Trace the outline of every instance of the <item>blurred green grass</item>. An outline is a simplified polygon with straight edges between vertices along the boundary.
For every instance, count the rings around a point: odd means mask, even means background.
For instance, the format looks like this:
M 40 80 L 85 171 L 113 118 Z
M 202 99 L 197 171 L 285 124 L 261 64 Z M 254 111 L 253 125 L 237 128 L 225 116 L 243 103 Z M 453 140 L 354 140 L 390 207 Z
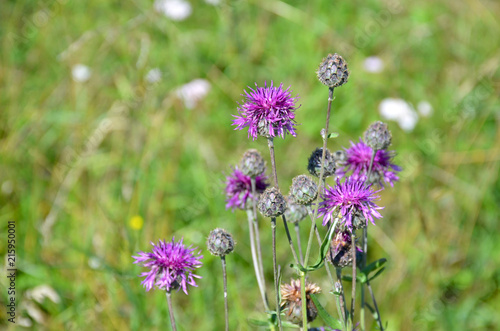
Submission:
M 401 182 L 382 193 L 383 217 L 371 230 L 370 260 L 386 256 L 390 262 L 384 276 L 373 283 L 388 330 L 482 330 L 499 328 L 500 237 L 499 231 L 500 89 L 499 4 L 493 1 L 358 2 L 303 1 L 223 1 L 218 7 L 192 0 L 193 14 L 183 22 L 174 22 L 154 11 L 152 1 L 3 1 L 0 10 L 0 178 L 1 256 L 5 255 L 6 221 L 17 220 L 18 292 L 18 316 L 26 317 L 27 291 L 40 284 L 48 284 L 61 296 L 61 302 L 36 304 L 46 317 L 44 326 L 33 321 L 33 329 L 164 329 L 168 323 L 166 303 L 161 291 L 143 292 L 131 254 L 149 248 L 149 242 L 176 236 L 203 249 L 205 257 L 198 289 L 174 296 L 178 323 L 184 331 L 196 328 L 214 330 L 223 329 L 222 281 L 219 262 L 205 251 L 205 238 L 211 229 L 223 226 L 237 238 L 236 252 L 228 258 L 231 330 L 248 330 L 247 317 L 259 317 L 262 310 L 251 264 L 244 213 L 224 210 L 223 178 L 247 148 L 257 148 L 267 157 L 265 141 L 249 141 L 245 132 L 234 132 L 230 122 L 245 87 L 271 80 L 289 85 L 300 97 L 298 137 L 275 141 L 281 186 L 286 189 L 294 176 L 304 173 L 308 155 L 320 142 L 319 132 L 324 124 L 327 94 L 314 75 L 319 61 L 330 52 L 340 52 L 348 62 L 351 73 L 348 85 L 336 90 L 331 127 L 342 134 L 328 145 L 335 150 L 357 138 L 371 122 L 380 118 L 377 108 L 382 98 L 400 97 L 414 104 L 426 99 L 435 107 L 432 117 L 422 118 L 410 134 L 390 122 L 397 159 L 404 169 Z M 211 92 L 192 109 L 187 109 L 175 93 L 178 87 L 199 77 L 210 81 Z M 378 75 L 363 71 L 363 59 L 374 54 L 385 60 L 385 70 Z M 92 74 L 88 83 L 73 82 L 70 69 L 79 62 L 90 67 Z M 291 261 L 283 232 L 279 234 L 279 258 L 283 267 Z M 324 287 L 322 301 L 333 311 L 323 272 L 310 277 Z M 55 215 L 50 241 L 43 240 L 42 226 L 49 215 Z M 151 68 L 159 68 L 163 74 L 161 81 L 153 85 L 143 78 Z M 133 229 L 128 221 L 137 214 L 145 220 L 141 230 Z M 268 287 L 272 288 L 271 254 L 266 250 Z M 269 247 L 268 228 L 262 221 L 264 247 Z M 1 305 L 8 299 L 2 276 Z M 294 275 L 292 270 L 284 267 L 284 280 Z M 5 309 L 0 309 L 1 325 L 6 326 Z

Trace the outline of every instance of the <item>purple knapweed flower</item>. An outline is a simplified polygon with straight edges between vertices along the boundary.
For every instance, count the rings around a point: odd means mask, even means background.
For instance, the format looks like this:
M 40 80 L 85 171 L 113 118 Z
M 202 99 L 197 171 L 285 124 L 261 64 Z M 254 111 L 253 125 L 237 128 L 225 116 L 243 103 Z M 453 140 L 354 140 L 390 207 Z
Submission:
M 373 218 L 382 218 L 381 214 L 376 210 L 384 208 L 378 206 L 372 201 L 379 197 L 375 194 L 381 190 L 375 191 L 371 190 L 371 185 L 367 184 L 363 181 L 356 180 L 349 178 L 343 183 L 337 178 L 337 184 L 333 187 L 329 186 L 322 197 L 324 201 L 320 202 L 320 207 L 318 211 L 318 217 L 323 217 L 322 225 L 324 226 L 331 222 L 332 224 L 337 216 L 340 220 L 340 225 L 344 226 L 352 232 L 354 227 L 352 221 L 356 214 L 360 214 L 364 217 L 366 224 L 369 219 L 375 225 Z
M 297 124 L 295 122 L 295 111 L 298 107 L 295 106 L 295 102 L 298 97 L 292 97 L 289 86 L 285 91 L 281 83 L 278 88 L 272 84 L 269 88 L 266 82 L 264 87 L 258 87 L 256 83 L 256 89 L 249 88 L 250 92 L 245 90 L 243 96 L 246 98 L 245 102 L 238 107 L 238 115 L 233 115 L 234 119 L 232 125 L 236 125 L 236 129 L 241 130 L 248 126 L 248 137 L 252 136 L 254 141 L 259 135 L 270 138 L 277 136 L 284 138 L 287 132 L 295 137 L 296 133 L 294 128 Z
M 168 291 L 180 288 L 187 294 L 187 284 L 196 287 L 195 278 L 202 278 L 192 273 L 195 268 L 199 268 L 203 264 L 199 260 L 204 257 L 198 252 L 196 256 L 194 252 L 197 248 L 186 247 L 183 243 L 183 238 L 176 244 L 172 238 L 172 242 L 168 242 L 159 240 L 158 246 L 151 242 L 153 247 L 152 252 L 138 252 L 138 256 L 131 256 L 137 260 L 133 263 L 138 263 L 151 270 L 142 273 L 139 277 L 147 277 L 141 282 L 148 292 L 156 285 L 157 288 Z
M 338 176 L 343 177 L 349 172 L 352 172 L 351 177 L 357 180 L 366 180 L 367 173 L 369 169 L 372 153 L 372 148 L 368 146 L 360 139 L 359 143 L 355 143 L 351 142 L 351 147 L 346 149 L 346 157 L 345 165 L 336 172 Z M 395 181 L 400 180 L 396 173 L 402 170 L 400 167 L 392 163 L 395 152 L 382 149 L 383 150 L 377 150 L 375 155 L 371 174 L 369 182 L 376 183 L 381 186 L 383 186 L 382 180 L 387 183 L 393 186 Z
M 262 175 L 255 176 L 257 197 L 252 195 L 251 177 L 243 174 L 238 168 L 234 168 L 234 170 L 226 179 L 226 186 L 225 190 L 226 194 L 226 209 L 232 208 L 233 212 L 235 208 L 244 209 L 250 208 L 252 204 L 246 204 L 253 199 L 258 200 L 258 196 L 265 190 L 268 185 L 266 182 L 268 176 Z

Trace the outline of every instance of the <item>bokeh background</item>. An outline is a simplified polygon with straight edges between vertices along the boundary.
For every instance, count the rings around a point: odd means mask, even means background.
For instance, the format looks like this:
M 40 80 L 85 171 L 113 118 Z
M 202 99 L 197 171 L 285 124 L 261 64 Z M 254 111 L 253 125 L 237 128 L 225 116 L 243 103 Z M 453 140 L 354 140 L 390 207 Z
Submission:
M 131 254 L 150 247 L 149 242 L 174 236 L 201 248 L 205 257 L 198 288 L 173 296 L 179 329 L 219 330 L 223 328 L 223 300 L 220 262 L 206 251 L 205 238 L 211 229 L 222 226 L 233 234 L 237 242 L 236 251 L 228 257 L 231 330 L 249 330 L 248 318 L 264 318 L 263 310 L 253 273 L 245 212 L 225 210 L 224 179 L 247 148 L 258 148 L 269 161 L 265 139 L 248 140 L 246 132 L 232 130 L 231 120 L 245 87 L 272 81 L 290 86 L 300 97 L 301 108 L 297 112 L 298 136 L 275 140 L 280 183 L 286 194 L 292 178 L 305 172 L 308 155 L 321 143 L 328 93 L 314 75 L 321 58 L 336 51 L 347 60 L 351 74 L 348 84 L 335 90 L 331 129 L 341 134 L 328 142 L 332 151 L 355 142 L 371 122 L 386 119 L 392 131 L 396 162 L 404 168 L 400 182 L 382 192 L 383 219 L 370 228 L 370 260 L 386 257 L 388 261 L 386 272 L 373 283 L 384 321 L 388 322 L 388 330 L 494 330 L 500 328 L 500 237 L 499 233 L 500 93 L 500 4 L 494 0 L 444 1 L 278 1 L 274 0 L 226 1 L 163 0 L 89 1 L 59 0 L 25 1 L 3 0 L 0 5 L 0 199 L 2 276 L 5 271 L 7 221 L 15 219 L 17 235 L 17 328 L 61 330 L 156 330 L 169 328 L 166 300 L 162 291 L 145 292 L 137 276 L 142 269 L 132 263 Z M 278 256 L 286 282 L 294 275 L 289 250 L 280 224 Z M 335 310 L 324 271 L 317 271 L 309 277 L 325 289 L 320 299 L 334 315 Z M 270 249 L 265 254 L 269 294 L 272 299 L 272 262 Z M 268 220 L 260 220 L 264 247 L 271 243 Z M 1 276 L 0 304 L 3 308 L 7 300 L 7 278 Z M 15 328 L 6 321 L 5 308 L 0 309 L 0 327 Z

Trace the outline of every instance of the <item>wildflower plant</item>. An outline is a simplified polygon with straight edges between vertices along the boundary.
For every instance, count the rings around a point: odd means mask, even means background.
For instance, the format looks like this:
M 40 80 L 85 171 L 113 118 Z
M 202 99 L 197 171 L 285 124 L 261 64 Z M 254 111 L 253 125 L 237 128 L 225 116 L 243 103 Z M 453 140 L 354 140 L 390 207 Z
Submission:
M 329 89 L 325 126 L 320 132 L 322 145 L 311 152 L 305 151 L 304 167 L 313 177 L 302 175 L 294 177 L 287 195 L 280 189 L 274 137 L 298 136 L 295 113 L 299 107 L 290 87 L 283 89 L 283 83 L 258 86 L 244 90 L 244 100 L 238 104 L 232 123 L 236 130 L 247 130 L 247 137 L 255 140 L 260 136 L 266 139 L 269 152 L 271 185 L 267 183 L 267 163 L 257 149 L 251 148 L 244 153 L 238 165 L 233 167 L 225 182 L 226 209 L 231 209 L 237 219 L 239 209 L 247 213 L 250 253 L 266 319 L 250 321 L 257 326 L 265 326 L 273 330 L 299 326 L 305 331 L 318 315 L 326 325 L 325 329 L 345 330 L 370 329 L 365 316 L 367 306 L 366 287 L 369 291 L 378 328 L 385 330 L 371 283 L 384 269 L 385 258 L 367 263 L 368 245 L 368 229 L 382 219 L 379 193 L 385 189 L 384 184 L 394 185 L 399 179 L 400 167 L 394 163 L 395 152 L 388 150 L 393 138 L 385 122 L 376 122 L 369 126 L 361 139 L 346 149 L 335 145 L 332 153 L 327 143 L 339 135 L 329 132 L 334 90 L 346 84 L 350 75 L 346 61 L 338 54 L 329 54 L 320 64 L 316 73 L 319 81 Z M 187 285 L 195 286 L 193 270 L 201 265 L 200 257 L 193 255 L 193 249 L 183 247 L 182 240 L 178 244 L 161 242 L 153 247 L 153 253 L 140 253 L 134 258 L 150 270 L 140 275 L 146 277 L 142 284 L 149 290 L 154 286 L 166 290 L 169 299 L 170 289 L 182 288 L 187 295 Z M 225 258 L 234 248 L 234 238 L 219 227 L 208 234 L 207 247 L 212 254 L 221 258 L 223 270 L 226 331 L 228 326 L 227 279 Z M 264 267 L 270 263 L 263 260 L 260 225 L 265 226 L 271 225 L 274 303 L 269 302 Z M 277 218 L 282 218 L 284 232 L 291 254 L 287 261 L 277 261 Z M 326 272 L 331 288 L 322 294 L 318 286 L 309 282 L 310 274 L 322 270 Z M 338 316 L 334 317 L 323 307 L 319 299 L 320 294 L 326 300 L 335 300 Z M 290 265 L 296 277 L 290 283 L 281 285 L 281 278 L 290 270 L 279 265 Z M 300 229 L 306 217 L 311 221 L 308 239 L 302 241 Z M 344 284 L 351 282 L 350 306 L 346 301 Z M 288 220 L 295 226 L 296 238 L 292 239 L 288 226 Z M 358 286 L 361 296 L 359 313 L 356 308 Z M 264 220 L 260 221 L 258 211 Z

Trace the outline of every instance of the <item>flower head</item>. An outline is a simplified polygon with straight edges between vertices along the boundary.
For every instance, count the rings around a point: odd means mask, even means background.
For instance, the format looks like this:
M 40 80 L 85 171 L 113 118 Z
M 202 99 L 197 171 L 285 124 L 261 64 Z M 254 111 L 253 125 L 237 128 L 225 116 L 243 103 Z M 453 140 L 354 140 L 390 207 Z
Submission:
M 244 209 L 250 208 L 252 204 L 248 203 L 251 199 L 258 200 L 258 196 L 265 190 L 268 185 L 266 182 L 267 176 L 263 175 L 259 175 L 255 177 L 257 197 L 252 195 L 251 177 L 244 174 L 236 167 L 232 173 L 226 179 L 226 209 L 232 208 L 233 212 L 235 208 Z
M 319 212 L 318 216 L 323 216 L 323 226 L 333 221 L 338 216 L 340 220 L 340 224 L 352 232 L 354 228 L 353 223 L 353 218 L 356 213 L 362 214 L 367 223 L 368 219 L 375 225 L 373 217 L 378 218 L 382 217 L 377 210 L 384 208 L 378 206 L 372 201 L 379 197 L 376 194 L 381 190 L 373 191 L 370 187 L 372 186 L 362 181 L 347 178 L 343 184 L 337 177 L 337 185 L 333 187 L 328 187 L 323 196 L 323 200 L 320 204 Z
M 302 325 L 302 306 L 301 287 L 300 280 L 294 280 L 292 279 L 290 284 L 285 284 L 281 285 L 281 308 L 288 309 L 284 316 L 291 322 L 298 325 Z M 312 322 L 317 317 L 318 311 L 311 298 L 310 295 L 321 292 L 321 288 L 315 284 L 306 281 L 305 285 L 307 317 L 307 322 Z
M 150 270 L 138 275 L 141 277 L 147 277 L 141 282 L 148 292 L 156 285 L 157 288 L 168 291 L 181 288 L 187 295 L 187 284 L 196 287 L 195 278 L 202 278 L 192 273 L 194 269 L 201 267 L 202 263 L 199 260 L 204 256 L 194 253 L 197 248 L 186 247 L 183 243 L 183 238 L 177 244 L 172 238 L 172 242 L 168 242 L 159 240 L 158 246 L 151 242 L 153 247 L 152 252 L 137 252 L 138 256 L 132 256 L 136 261 L 133 262 L 141 264 Z
M 372 148 L 368 146 L 360 139 L 359 143 L 355 144 L 351 141 L 351 147 L 346 150 L 347 158 L 345 162 L 345 166 L 341 168 L 337 171 L 337 175 L 342 177 L 352 170 L 352 177 L 357 180 L 366 180 L 366 176 L 369 169 L 372 153 Z M 395 154 L 394 151 L 382 150 L 378 150 L 375 155 L 371 175 L 369 179 L 369 183 L 376 183 L 381 186 L 383 186 L 382 181 L 388 183 L 393 186 L 395 181 L 400 180 L 396 173 L 402 170 L 400 167 L 392 163 L 393 158 Z
M 286 133 L 290 133 L 292 136 L 296 136 L 294 126 L 296 126 L 294 112 L 298 107 L 295 106 L 296 97 L 291 96 L 290 86 L 285 91 L 282 87 L 283 83 L 276 87 L 272 81 L 269 88 L 266 82 L 264 87 L 258 87 L 256 83 L 256 89 L 249 88 L 251 92 L 245 91 L 244 97 L 246 98 L 245 102 L 238 107 L 238 115 L 233 115 L 234 119 L 232 124 L 236 125 L 236 129 L 242 130 L 243 128 L 248 127 L 248 137 L 252 136 L 254 141 L 260 135 L 268 138 L 278 136 L 284 138 Z
M 231 253 L 234 249 L 235 244 L 233 239 L 230 233 L 225 230 L 220 228 L 215 228 L 217 229 L 212 230 L 209 235 L 207 239 L 207 247 L 211 254 L 213 255 L 222 257 Z

